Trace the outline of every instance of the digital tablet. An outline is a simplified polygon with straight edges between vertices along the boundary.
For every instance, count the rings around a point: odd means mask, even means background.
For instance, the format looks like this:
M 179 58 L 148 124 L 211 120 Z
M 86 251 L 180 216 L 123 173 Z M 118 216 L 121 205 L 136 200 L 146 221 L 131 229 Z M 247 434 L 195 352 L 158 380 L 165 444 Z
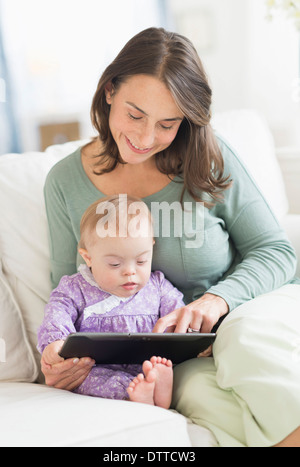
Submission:
M 60 356 L 66 359 L 77 357 L 89 357 L 95 360 L 97 364 L 142 364 L 145 360 L 149 360 L 153 356 L 159 356 L 172 360 L 173 364 L 177 364 L 192 358 L 196 357 L 210 346 L 215 341 L 216 333 L 188 333 L 184 334 L 174 333 L 127 333 L 75 333 L 68 336 L 60 352 Z

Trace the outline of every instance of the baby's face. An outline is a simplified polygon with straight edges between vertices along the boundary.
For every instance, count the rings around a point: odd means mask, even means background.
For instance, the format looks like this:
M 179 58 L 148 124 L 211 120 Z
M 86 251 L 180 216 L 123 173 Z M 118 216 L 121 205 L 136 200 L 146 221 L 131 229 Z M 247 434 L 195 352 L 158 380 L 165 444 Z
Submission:
M 94 244 L 88 248 L 88 255 L 84 258 L 87 264 L 91 269 L 94 277 L 101 289 L 115 295 L 122 297 L 129 297 L 133 295 L 143 288 L 148 282 L 151 272 L 151 268 L 153 248 L 153 238 L 148 236 L 135 238 L 128 236 L 126 237 L 112 237 L 98 238 Z

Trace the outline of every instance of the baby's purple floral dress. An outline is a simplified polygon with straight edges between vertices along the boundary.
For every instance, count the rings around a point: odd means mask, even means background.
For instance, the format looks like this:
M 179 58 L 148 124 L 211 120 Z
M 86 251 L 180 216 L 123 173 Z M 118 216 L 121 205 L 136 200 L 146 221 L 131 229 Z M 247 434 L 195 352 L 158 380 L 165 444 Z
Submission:
M 52 292 L 49 302 L 46 306 L 44 320 L 38 331 L 38 349 L 41 354 L 47 345 L 57 340 L 64 340 L 70 333 L 81 332 L 91 332 L 144 333 L 151 332 L 158 319 L 178 308 L 184 306 L 183 296 L 164 276 L 162 272 L 156 271 L 152 273 L 148 282 L 138 293 L 128 298 L 118 297 L 102 290 L 96 282 L 89 268 L 85 265 L 81 265 L 77 274 L 62 277 L 58 287 Z M 129 384 L 142 370 L 140 365 L 96 365 L 92 369 L 88 377 L 74 392 L 87 395 L 119 400 L 128 399 L 127 388 Z

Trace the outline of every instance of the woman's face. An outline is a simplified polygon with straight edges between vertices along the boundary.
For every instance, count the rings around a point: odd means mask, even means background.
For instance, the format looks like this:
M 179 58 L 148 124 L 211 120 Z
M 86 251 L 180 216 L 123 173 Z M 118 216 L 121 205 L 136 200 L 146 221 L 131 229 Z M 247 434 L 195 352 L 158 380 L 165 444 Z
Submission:
M 120 85 L 116 92 L 109 84 L 106 90 L 106 98 L 107 102 L 110 106 L 109 124 L 112 135 L 118 147 L 122 160 L 127 163 L 132 164 L 138 164 L 149 160 L 153 155 L 166 149 L 172 142 L 176 136 L 181 123 L 184 117 L 174 100 L 171 93 L 161 81 L 154 77 L 147 75 L 135 75 Z

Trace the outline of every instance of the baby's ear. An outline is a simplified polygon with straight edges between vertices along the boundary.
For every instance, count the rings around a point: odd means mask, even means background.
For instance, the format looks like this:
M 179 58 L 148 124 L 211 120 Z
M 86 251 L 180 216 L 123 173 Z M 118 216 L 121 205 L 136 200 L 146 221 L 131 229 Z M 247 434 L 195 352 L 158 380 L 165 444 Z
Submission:
M 78 251 L 79 253 L 86 263 L 88 267 L 91 267 L 91 258 L 87 250 L 83 248 L 79 248 Z

